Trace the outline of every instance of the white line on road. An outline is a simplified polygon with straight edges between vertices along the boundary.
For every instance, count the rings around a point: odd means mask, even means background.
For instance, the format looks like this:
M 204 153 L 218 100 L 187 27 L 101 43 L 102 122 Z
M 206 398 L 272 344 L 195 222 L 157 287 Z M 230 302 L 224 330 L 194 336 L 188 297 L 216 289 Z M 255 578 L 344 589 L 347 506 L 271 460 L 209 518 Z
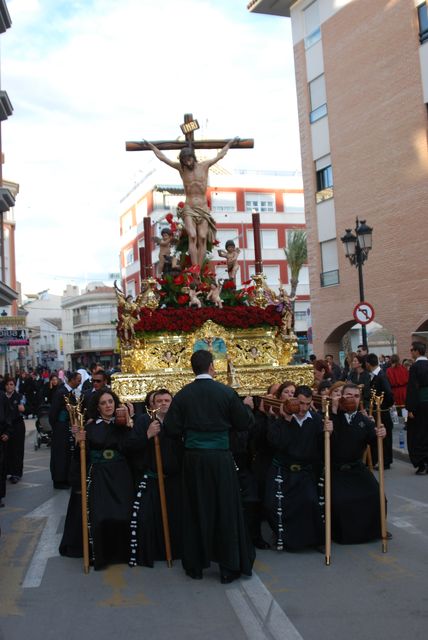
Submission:
M 427 503 L 409 498 L 401 495 L 395 494 L 395 496 L 403 500 L 408 502 L 417 507 L 421 507 L 427 509 L 428 509 L 428 503 Z
M 48 559 L 59 555 L 58 549 L 61 537 L 57 532 L 61 518 L 65 515 L 68 501 L 68 492 L 62 492 L 53 497 L 25 516 L 29 518 L 48 518 L 31 562 L 24 579 L 23 584 L 23 588 L 32 588 L 40 586 L 46 567 Z
M 226 590 L 227 596 L 249 640 L 303 640 L 303 638 L 257 575 L 253 573 L 252 579 L 242 580 Z

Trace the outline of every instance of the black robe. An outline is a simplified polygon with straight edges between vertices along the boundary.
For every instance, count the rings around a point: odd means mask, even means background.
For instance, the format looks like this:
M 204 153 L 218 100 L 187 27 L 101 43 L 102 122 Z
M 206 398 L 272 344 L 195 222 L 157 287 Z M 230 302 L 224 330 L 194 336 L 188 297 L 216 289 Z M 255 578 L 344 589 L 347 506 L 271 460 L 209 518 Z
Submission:
M 6 394 L 2 391 L 0 391 L 0 436 L 4 435 L 9 438 L 11 434 L 10 409 Z M 5 497 L 6 493 L 7 463 L 7 457 L 8 441 L 3 441 L 0 437 L 0 500 Z
M 354 414 L 349 425 L 344 413 L 340 411 L 333 418 L 334 429 L 330 439 L 331 447 L 331 498 L 332 538 L 336 542 L 344 544 L 354 544 L 367 542 L 381 537 L 381 531 L 379 497 L 379 486 L 375 477 L 362 462 L 362 457 L 368 443 L 372 445 L 376 442 L 374 422 L 358 411 Z
M 198 573 L 210 566 L 211 561 L 217 562 L 223 570 L 251 575 L 255 554 L 244 518 L 239 485 L 235 463 L 229 447 L 229 431 L 246 431 L 253 425 L 254 419 L 250 410 L 241 401 L 234 390 L 209 378 L 201 378 L 187 385 L 174 397 L 164 421 L 165 432 L 169 436 L 183 438 L 185 449 L 182 474 L 183 490 L 182 507 L 183 529 L 182 562 L 185 570 Z
M 390 384 L 385 372 L 381 369 L 379 373 L 373 377 L 370 384 L 373 391 L 378 395 L 384 394 L 383 400 L 381 406 L 381 421 L 385 428 L 387 433 L 383 441 L 384 464 L 385 468 L 389 468 L 393 461 L 393 424 L 389 409 L 394 405 L 394 398 Z M 371 447 L 373 464 L 376 464 L 378 459 L 377 444 L 375 441 Z
M 8 443 L 7 464 L 7 474 L 16 477 L 21 478 L 23 474 L 23 468 L 25 441 L 25 424 L 23 416 L 18 407 L 22 400 L 21 395 L 14 391 L 8 400 L 10 408 L 11 431 Z
M 133 473 L 136 489 L 133 505 L 131 523 L 132 536 L 129 562 L 130 566 L 139 565 L 153 567 L 155 560 L 165 560 L 166 556 L 156 460 L 154 438 L 147 439 L 147 429 L 152 421 L 146 413 L 141 419 L 136 420 L 134 430 L 137 437 L 136 450 L 131 456 Z M 172 558 L 176 559 L 181 557 L 181 469 L 183 452 L 182 441 L 166 438 L 162 425 L 158 436 L 161 451 Z
M 428 465 L 428 360 L 421 359 L 416 361 L 410 368 L 406 397 L 406 409 L 413 414 L 413 418 L 409 417 L 407 423 L 407 443 L 410 459 L 415 468 L 425 464 Z
M 133 430 L 102 421 L 86 424 L 88 526 L 91 562 L 95 569 L 100 569 L 111 563 L 128 563 L 130 543 L 130 524 L 132 504 L 134 492 L 132 473 L 126 455 L 132 447 L 134 437 Z M 73 460 L 72 488 L 63 535 L 59 550 L 61 555 L 76 557 L 82 557 L 82 532 L 80 478 L 80 454 L 76 449 Z
M 277 550 L 295 551 L 308 547 L 317 547 L 323 543 L 323 526 L 318 485 L 322 463 L 322 443 L 323 425 L 321 417 L 316 413 L 305 419 L 301 427 L 294 416 L 290 422 L 280 418 L 271 421 L 268 430 L 268 440 L 275 450 L 273 460 L 267 475 L 265 505 L 268 521 L 277 538 Z
M 52 395 L 52 403 L 49 412 L 49 420 L 52 430 L 50 468 L 53 484 L 61 488 L 67 487 L 70 482 L 70 469 L 73 452 L 75 448 L 73 436 L 71 432 L 70 421 L 65 402 L 65 396 L 73 402 L 73 394 L 64 384 Z

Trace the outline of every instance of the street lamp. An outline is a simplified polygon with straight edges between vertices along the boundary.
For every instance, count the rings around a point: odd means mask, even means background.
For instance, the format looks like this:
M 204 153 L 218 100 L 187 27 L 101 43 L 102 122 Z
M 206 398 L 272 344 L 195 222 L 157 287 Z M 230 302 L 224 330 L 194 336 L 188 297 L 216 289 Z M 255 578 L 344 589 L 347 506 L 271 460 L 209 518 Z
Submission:
M 367 225 L 365 220 L 360 220 L 356 217 L 355 234 L 349 229 L 345 229 L 346 233 L 341 239 L 344 245 L 345 253 L 351 264 L 357 267 L 358 271 L 359 285 L 360 302 L 364 302 L 364 286 L 362 266 L 368 257 L 368 254 L 372 247 L 372 235 L 373 229 Z M 367 333 L 366 326 L 362 323 L 362 343 L 367 350 Z

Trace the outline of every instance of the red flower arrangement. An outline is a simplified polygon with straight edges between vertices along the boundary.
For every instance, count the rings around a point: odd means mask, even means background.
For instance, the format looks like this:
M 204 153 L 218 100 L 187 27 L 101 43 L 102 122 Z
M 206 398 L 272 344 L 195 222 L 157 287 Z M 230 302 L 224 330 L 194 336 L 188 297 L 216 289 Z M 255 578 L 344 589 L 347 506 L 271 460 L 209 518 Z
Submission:
M 209 319 L 222 326 L 233 328 L 245 328 L 263 326 L 280 327 L 282 317 L 273 304 L 263 309 L 258 307 L 246 306 L 224 307 L 220 309 L 216 307 L 188 308 L 173 309 L 169 308 L 152 311 L 146 308 L 141 309 L 139 322 L 135 326 L 136 335 L 157 331 L 186 332 L 195 330 L 200 327 Z M 177 302 L 182 298 L 190 299 L 184 294 L 177 298 Z M 187 304 L 183 300 L 180 304 Z

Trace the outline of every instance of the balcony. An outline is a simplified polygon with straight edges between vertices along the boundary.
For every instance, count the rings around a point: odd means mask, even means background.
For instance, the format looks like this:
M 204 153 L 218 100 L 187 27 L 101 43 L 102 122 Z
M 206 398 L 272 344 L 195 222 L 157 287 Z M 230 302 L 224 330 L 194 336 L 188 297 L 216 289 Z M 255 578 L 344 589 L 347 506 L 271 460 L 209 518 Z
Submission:
M 290 17 L 290 9 L 291 5 L 297 1 L 295 0 L 250 0 L 246 8 L 251 12 L 284 17 Z

